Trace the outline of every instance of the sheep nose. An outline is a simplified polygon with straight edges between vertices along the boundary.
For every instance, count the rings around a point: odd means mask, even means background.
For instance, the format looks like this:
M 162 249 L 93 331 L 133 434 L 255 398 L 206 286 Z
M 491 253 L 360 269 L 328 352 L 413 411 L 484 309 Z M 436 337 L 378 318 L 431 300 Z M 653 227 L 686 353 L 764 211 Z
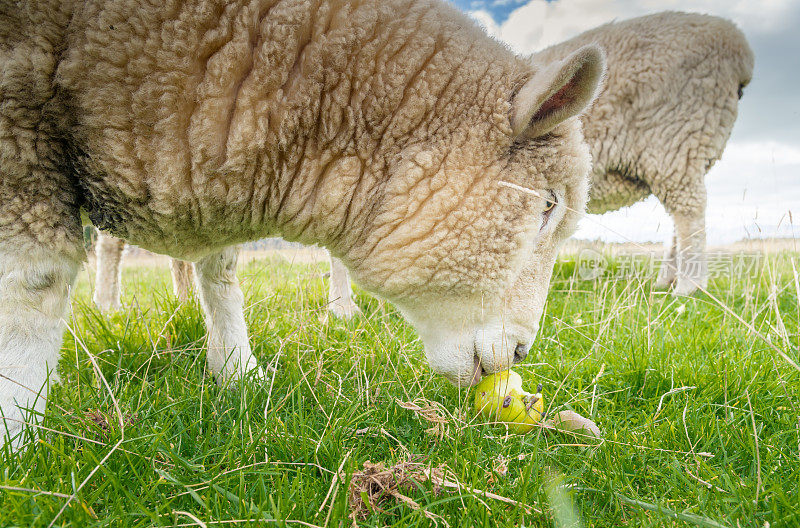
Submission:
M 529 351 L 529 346 L 523 343 L 518 343 L 515 349 L 514 354 L 514 361 L 513 359 L 514 364 L 518 363 L 525 359 L 528 355 Z

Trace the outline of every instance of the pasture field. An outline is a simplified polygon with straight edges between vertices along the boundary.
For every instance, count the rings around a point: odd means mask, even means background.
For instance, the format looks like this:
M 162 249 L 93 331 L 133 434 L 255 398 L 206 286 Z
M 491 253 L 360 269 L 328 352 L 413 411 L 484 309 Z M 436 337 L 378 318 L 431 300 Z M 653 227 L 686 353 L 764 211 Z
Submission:
M 323 264 L 291 263 L 279 258 L 253 259 L 239 267 L 255 355 L 275 379 L 246 379 L 231 389 L 217 386 L 205 368 L 204 327 L 197 301 L 181 306 L 172 296 L 167 267 L 131 263 L 123 273 L 125 312 L 105 317 L 92 306 L 89 276 L 82 272 L 65 339 L 60 375 L 63 382 L 52 391 L 43 427 L 25 452 L 0 452 L 0 526 L 144 527 L 149 526 L 348 526 L 358 526 L 645 527 L 665 526 L 800 527 L 800 372 L 792 363 L 800 363 L 800 254 L 780 251 L 742 267 L 735 256 L 728 273 L 717 273 L 706 293 L 682 300 L 651 290 L 648 261 L 611 258 L 603 278 L 583 281 L 578 257 L 563 256 L 557 265 L 539 338 L 525 363 L 516 368 L 530 388 L 542 382 L 548 411 L 568 408 L 593 418 L 605 434 L 603 441 L 538 428 L 526 436 L 505 435 L 504 427 L 482 423 L 471 413 L 471 395 L 430 373 L 413 330 L 389 304 L 358 292 L 364 316 L 348 323 L 323 321 L 327 291 Z

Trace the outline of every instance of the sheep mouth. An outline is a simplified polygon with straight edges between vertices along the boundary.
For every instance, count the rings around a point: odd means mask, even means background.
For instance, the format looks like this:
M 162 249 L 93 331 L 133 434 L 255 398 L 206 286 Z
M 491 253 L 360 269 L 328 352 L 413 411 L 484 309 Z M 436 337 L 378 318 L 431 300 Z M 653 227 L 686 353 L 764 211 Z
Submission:
M 488 374 L 483 366 L 479 357 L 476 353 L 474 356 L 474 367 L 471 380 L 469 385 L 474 386 L 480 382 L 482 378 Z

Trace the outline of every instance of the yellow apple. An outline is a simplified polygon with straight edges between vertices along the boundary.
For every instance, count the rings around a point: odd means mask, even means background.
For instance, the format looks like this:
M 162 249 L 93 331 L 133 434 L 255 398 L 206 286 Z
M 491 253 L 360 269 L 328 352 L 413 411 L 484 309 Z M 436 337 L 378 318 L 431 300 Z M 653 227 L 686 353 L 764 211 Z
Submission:
M 510 432 L 522 434 L 529 432 L 542 418 L 544 410 L 540 384 L 535 395 L 522 390 L 522 378 L 516 373 L 509 370 L 484 377 L 475 387 L 474 411 L 490 421 L 506 423 Z

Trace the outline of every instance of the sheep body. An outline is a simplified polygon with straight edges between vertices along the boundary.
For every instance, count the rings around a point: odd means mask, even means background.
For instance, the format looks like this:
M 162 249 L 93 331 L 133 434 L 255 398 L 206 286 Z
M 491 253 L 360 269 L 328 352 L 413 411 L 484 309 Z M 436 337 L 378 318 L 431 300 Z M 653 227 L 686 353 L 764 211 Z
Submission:
M 592 46 L 538 69 L 488 37 L 465 16 L 439 0 L 210 0 L 150 2 L 143 0 L 32 1 L 0 5 L 0 368 L 1 430 L 16 435 L 28 409 L 42 410 L 48 376 L 56 367 L 69 292 L 83 258 L 81 211 L 100 229 L 155 252 L 195 261 L 198 291 L 208 328 L 207 364 L 221 382 L 259 371 L 248 341 L 232 245 L 274 234 L 331 248 L 363 286 L 395 303 L 420 333 L 431 368 L 458 384 L 474 383 L 481 373 L 502 370 L 524 357 L 537 331 L 557 247 L 573 230 L 586 200 L 589 154 L 575 116 L 593 99 L 603 70 L 603 52 Z M 564 206 L 547 212 L 544 203 L 555 196 Z

